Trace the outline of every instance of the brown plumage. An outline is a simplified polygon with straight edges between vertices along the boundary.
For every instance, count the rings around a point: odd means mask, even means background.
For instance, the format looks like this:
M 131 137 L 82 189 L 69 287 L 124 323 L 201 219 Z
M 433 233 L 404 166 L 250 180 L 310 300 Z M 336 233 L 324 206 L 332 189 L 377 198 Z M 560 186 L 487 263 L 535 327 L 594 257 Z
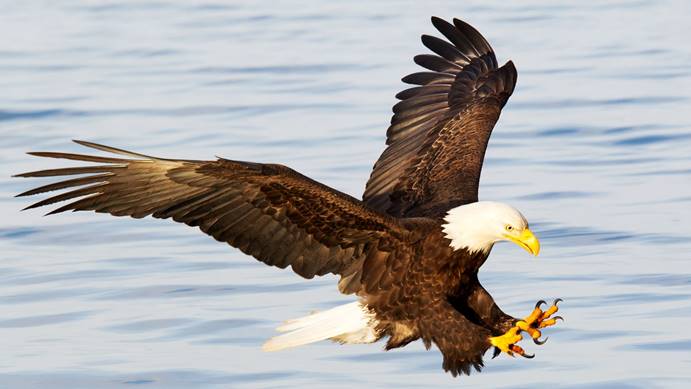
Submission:
M 119 216 L 168 218 L 196 227 L 219 241 L 227 243 L 268 264 L 282 268 L 289 266 L 297 273 L 306 278 L 332 273 L 347 277 L 359 271 L 358 261 L 383 251 L 390 251 L 409 234 L 396 219 L 364 207 L 360 201 L 312 180 L 284 166 L 225 160 L 207 161 L 176 160 L 157 158 L 82 141 L 76 141 L 82 145 L 130 157 L 126 159 L 51 152 L 31 152 L 36 156 L 104 163 L 99 166 L 57 169 L 23 173 L 19 177 L 60 176 L 97 173 L 89 176 L 48 185 L 25 192 L 17 196 L 27 196 L 60 189 L 81 187 L 30 205 L 29 209 L 75 198 L 80 199 L 53 210 L 49 215 L 66 211 L 96 211 Z M 352 287 L 343 291 L 354 291 Z
M 487 253 L 452 248 L 442 229 L 444 215 L 452 208 L 476 201 L 483 156 L 493 127 L 516 82 L 516 71 L 511 61 L 500 68 L 488 42 L 471 26 L 457 19 L 451 24 L 434 17 L 431 22 L 451 42 L 425 35 L 421 41 L 437 55 L 415 56 L 415 62 L 431 71 L 412 74 L 402 80 L 419 86 L 400 92 L 386 139 L 388 146 L 376 164 L 361 201 L 312 180 L 284 166 L 221 159 L 210 161 L 162 159 L 82 141 L 78 143 L 119 157 L 46 152 L 29 153 L 36 156 L 90 162 L 98 165 L 37 171 L 18 175 L 22 177 L 44 177 L 79 176 L 24 192 L 19 197 L 66 189 L 67 191 L 26 207 L 31 208 L 72 200 L 49 213 L 92 210 L 119 216 L 169 218 L 199 229 L 219 241 L 227 243 L 271 266 L 290 267 L 305 279 L 329 273 L 340 275 L 339 289 L 344 293 L 356 293 L 376 319 L 375 338 L 388 336 L 387 349 L 399 347 L 420 338 L 428 346 L 436 343 L 444 357 L 443 368 L 455 375 L 482 368 L 482 355 L 490 346 L 489 337 L 504 334 L 517 320 L 503 313 L 477 281 L 477 271 L 487 258 Z
M 420 55 L 415 57 L 415 63 L 433 72 L 413 73 L 403 78 L 404 82 L 420 86 L 404 90 L 396 96 L 402 100 L 393 107 L 394 114 L 387 132 L 387 148 L 376 163 L 363 195 L 364 204 L 396 216 L 422 216 L 441 217 L 451 208 L 476 201 L 481 170 L 488 141 L 501 110 L 514 90 L 517 74 L 514 65 L 510 61 L 499 69 L 493 50 L 479 32 L 465 22 L 455 19 L 453 25 L 439 18 L 432 18 L 432 23 L 453 45 L 435 37 L 423 35 L 422 40 L 426 47 L 439 55 Z

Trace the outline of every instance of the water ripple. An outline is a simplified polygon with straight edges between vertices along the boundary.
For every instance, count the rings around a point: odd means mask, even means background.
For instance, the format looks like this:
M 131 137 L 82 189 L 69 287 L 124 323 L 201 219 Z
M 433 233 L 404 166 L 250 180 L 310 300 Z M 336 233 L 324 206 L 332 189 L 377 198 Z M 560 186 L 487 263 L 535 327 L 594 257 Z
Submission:
M 691 48 L 686 1 L 541 2 L 495 4 L 481 1 L 392 3 L 207 1 L 196 3 L 127 0 L 118 2 L 16 2 L 3 10 L 2 36 L 8 37 L 0 50 L 0 217 L 1 387 L 146 388 L 445 387 L 687 387 L 691 379 L 691 338 L 686 335 L 691 324 L 691 231 L 688 224 L 691 199 L 691 125 L 688 114 Z M 429 22 L 431 7 L 437 16 L 465 18 L 487 36 L 502 63 L 511 57 L 517 65 L 520 80 L 491 137 L 480 187 L 480 197 L 510 202 L 527 214 L 545 249 L 538 261 L 526 261 L 522 250 L 509 244 L 496 247 L 479 275 L 502 309 L 515 315 L 528 313 L 538 298 L 566 297 L 560 311 L 567 321 L 544 331 L 551 340 L 543 346 L 524 344 L 536 359 L 488 358 L 482 374 L 453 379 L 441 371 L 441 354 L 415 342 L 400 350 L 381 352 L 382 344 L 343 346 L 325 342 L 279 353 L 262 353 L 259 346 L 283 320 L 330 308 L 356 298 L 338 294 L 335 276 L 309 280 L 266 266 L 193 230 L 167 221 L 118 219 L 83 212 L 42 219 L 41 212 L 17 212 L 28 203 L 12 196 L 46 180 L 17 180 L 10 175 L 52 166 L 50 161 L 30 158 L 23 152 L 38 149 L 82 152 L 69 139 L 86 139 L 163 156 L 197 159 L 225 154 L 235 159 L 280 162 L 355 195 L 360 196 L 372 165 L 384 147 L 384 133 L 402 76 L 418 70 L 411 57 L 424 51 L 418 35 L 435 32 Z
M 0 328 L 21 328 L 54 325 L 60 323 L 75 321 L 86 318 L 95 312 L 92 311 L 77 311 L 73 312 L 57 314 L 41 315 L 28 316 L 9 319 L 0 320 Z

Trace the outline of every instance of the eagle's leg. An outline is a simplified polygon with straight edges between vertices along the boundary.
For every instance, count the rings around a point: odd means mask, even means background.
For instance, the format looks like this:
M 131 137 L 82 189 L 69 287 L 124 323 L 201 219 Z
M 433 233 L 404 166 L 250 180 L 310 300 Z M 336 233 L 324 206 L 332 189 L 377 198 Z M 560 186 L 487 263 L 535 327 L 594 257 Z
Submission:
M 476 280 L 464 300 L 471 311 L 463 311 L 466 316 L 473 318 L 481 325 L 489 330 L 493 336 L 489 338 L 490 344 L 495 347 L 494 358 L 502 351 L 512 356 L 517 354 L 531 359 L 533 356 L 526 353 L 517 343 L 522 340 L 521 329 L 515 325 L 520 319 L 515 318 L 503 312 L 498 306 L 492 297 Z M 462 304 L 459 308 L 463 309 Z
M 536 344 L 542 344 L 547 340 L 543 341 L 539 340 L 542 335 L 540 329 L 554 325 L 555 325 L 557 320 L 563 320 L 562 316 L 551 316 L 558 311 L 558 303 L 562 301 L 561 299 L 556 299 L 548 309 L 544 311 L 540 308 L 542 304 L 546 304 L 545 301 L 541 300 L 537 302 L 533 311 L 525 318 L 516 322 L 515 327 L 529 334 Z
M 486 328 L 490 329 L 494 335 L 504 334 L 510 329 L 515 326 L 516 322 L 520 320 L 509 315 L 503 312 L 496 303 L 491 295 L 477 282 L 476 282 L 465 299 L 466 304 L 472 310 L 474 314 L 466 313 L 467 316 L 472 316 L 477 317 L 481 324 Z

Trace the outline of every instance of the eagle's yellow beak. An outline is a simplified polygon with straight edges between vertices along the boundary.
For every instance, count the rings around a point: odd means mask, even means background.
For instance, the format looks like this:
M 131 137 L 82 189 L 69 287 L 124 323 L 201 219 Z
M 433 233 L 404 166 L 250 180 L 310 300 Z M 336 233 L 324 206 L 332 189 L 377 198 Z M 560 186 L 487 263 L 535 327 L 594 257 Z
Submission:
M 538 240 L 529 228 L 525 228 L 519 236 L 506 235 L 506 238 L 520 246 L 533 255 L 536 256 L 539 254 L 540 248 L 540 244 Z

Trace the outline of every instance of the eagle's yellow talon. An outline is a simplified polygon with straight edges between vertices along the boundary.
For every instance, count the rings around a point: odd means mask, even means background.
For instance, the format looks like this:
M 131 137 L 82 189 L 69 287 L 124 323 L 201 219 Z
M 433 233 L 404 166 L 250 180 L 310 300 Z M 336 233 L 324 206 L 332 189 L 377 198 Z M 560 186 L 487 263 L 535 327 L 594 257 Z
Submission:
M 550 307 L 541 315 L 540 319 L 543 320 L 548 318 L 559 310 L 557 304 L 563 300 L 559 298 L 554 301 L 554 302 L 552 306 Z
M 522 331 L 524 331 L 528 333 L 532 339 L 538 339 L 541 337 L 541 333 L 538 329 L 531 326 L 528 322 L 524 320 L 519 320 L 521 321 L 516 322 L 515 326 L 519 328 Z
M 550 338 L 548 337 L 547 337 L 543 340 L 538 339 L 540 338 L 534 338 L 533 341 L 536 345 L 544 345 L 547 341 Z
M 537 329 L 539 329 L 555 325 L 557 320 L 563 320 L 562 316 L 551 316 L 559 310 L 558 303 L 562 301 L 561 299 L 556 299 L 553 304 L 553 305 L 543 312 L 540 307 L 545 302 L 541 299 L 536 305 L 535 309 L 524 320 L 516 322 L 518 327 L 522 330 L 530 334 L 533 339 L 539 339 L 541 332 Z
M 511 356 L 514 356 L 514 353 L 524 356 L 525 354 L 522 348 L 514 344 L 524 339 L 520 333 L 521 329 L 517 326 L 511 328 L 503 335 L 490 338 L 490 342 L 492 346 L 496 347 L 500 352 L 503 352 Z
M 524 321 L 530 324 L 540 319 L 543 314 L 543 312 L 540 308 L 538 303 L 534 309 L 523 321 Z
M 543 311 L 540 306 L 545 303 L 542 299 L 537 303 L 534 309 L 525 319 L 516 321 L 513 327 L 508 330 L 504 335 L 490 338 L 490 342 L 495 348 L 494 357 L 503 352 L 511 356 L 517 354 L 527 358 L 533 358 L 535 355 L 526 354 L 524 350 L 519 346 L 515 344 L 522 339 L 521 332 L 527 332 L 535 344 L 540 345 L 544 344 L 548 339 L 540 340 L 542 334 L 540 329 L 556 324 L 556 321 L 563 318 L 559 316 L 550 317 L 559 310 L 557 305 L 562 299 L 557 299 L 547 310 Z
M 550 319 L 540 322 L 539 327 L 540 328 L 542 328 L 554 325 L 555 323 L 556 325 L 556 319 Z
M 509 346 L 510 350 L 514 353 L 522 356 L 525 358 L 531 359 L 534 358 L 534 354 L 526 354 L 525 351 L 519 346 L 514 344 Z

